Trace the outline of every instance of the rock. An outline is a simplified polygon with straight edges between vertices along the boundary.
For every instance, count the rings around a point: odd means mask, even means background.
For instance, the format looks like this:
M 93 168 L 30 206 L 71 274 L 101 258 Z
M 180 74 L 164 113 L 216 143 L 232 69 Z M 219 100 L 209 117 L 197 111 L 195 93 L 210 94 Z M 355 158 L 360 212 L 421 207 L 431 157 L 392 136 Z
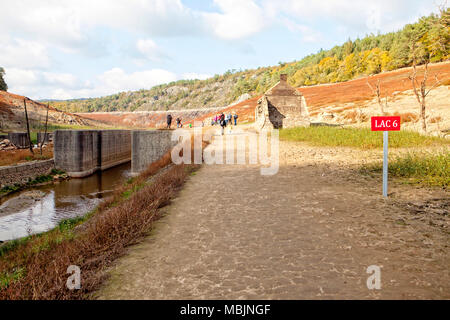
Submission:
M 243 94 L 235 101 L 235 104 L 242 102 L 251 98 L 251 95 L 247 93 Z
M 322 119 L 326 120 L 330 120 L 334 118 L 336 116 L 332 113 L 327 113 L 325 112 L 321 114 Z

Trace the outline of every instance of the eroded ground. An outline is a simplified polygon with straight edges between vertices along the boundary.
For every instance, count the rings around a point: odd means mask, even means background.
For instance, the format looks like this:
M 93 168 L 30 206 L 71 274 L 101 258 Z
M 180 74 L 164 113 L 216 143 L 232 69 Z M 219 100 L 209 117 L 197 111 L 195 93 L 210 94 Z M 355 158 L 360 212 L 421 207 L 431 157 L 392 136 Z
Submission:
M 379 157 L 380 151 L 362 152 L 357 150 L 316 148 L 297 143 L 281 142 L 280 147 L 281 166 L 278 175 L 262 176 L 257 166 L 245 165 L 204 165 L 187 183 L 176 199 L 164 209 L 165 215 L 156 225 L 151 235 L 139 245 L 130 248 L 129 254 L 118 261 L 111 271 L 111 278 L 95 296 L 101 299 L 371 299 L 450 298 L 450 260 L 449 241 L 448 192 L 442 190 L 417 188 L 397 183 L 390 185 L 390 199 L 386 201 L 381 198 L 381 179 L 360 175 L 356 168 L 361 161 Z M 381 266 L 381 290 L 368 290 L 366 268 L 371 265 Z

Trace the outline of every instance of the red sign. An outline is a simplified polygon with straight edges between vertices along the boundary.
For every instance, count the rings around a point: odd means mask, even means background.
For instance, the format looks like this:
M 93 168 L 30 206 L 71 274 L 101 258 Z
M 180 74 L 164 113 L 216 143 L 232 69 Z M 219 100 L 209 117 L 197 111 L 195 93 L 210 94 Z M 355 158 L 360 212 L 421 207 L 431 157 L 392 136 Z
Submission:
M 376 117 L 372 117 L 371 120 L 371 130 L 374 131 L 400 131 L 400 116 L 378 116 Z

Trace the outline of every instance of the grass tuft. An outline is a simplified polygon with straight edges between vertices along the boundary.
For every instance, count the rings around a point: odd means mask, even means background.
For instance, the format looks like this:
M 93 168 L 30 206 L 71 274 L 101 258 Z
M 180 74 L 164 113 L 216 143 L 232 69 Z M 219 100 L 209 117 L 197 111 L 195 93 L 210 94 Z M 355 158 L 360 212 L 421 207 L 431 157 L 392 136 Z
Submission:
M 398 156 L 389 161 L 389 165 L 388 169 L 389 175 L 404 179 L 405 182 L 427 186 L 437 186 L 447 189 L 450 183 L 450 151 L 443 151 L 437 154 L 423 153 L 409 153 L 404 156 Z M 363 166 L 361 170 L 364 173 L 382 173 L 382 162 L 377 163 Z

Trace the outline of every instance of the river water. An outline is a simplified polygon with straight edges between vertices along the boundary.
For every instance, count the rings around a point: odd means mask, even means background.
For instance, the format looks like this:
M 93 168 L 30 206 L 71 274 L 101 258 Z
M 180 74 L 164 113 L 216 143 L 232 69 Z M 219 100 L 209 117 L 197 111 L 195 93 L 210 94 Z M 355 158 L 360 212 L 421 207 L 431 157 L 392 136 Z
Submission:
M 81 216 L 85 214 L 96 207 L 104 197 L 111 195 L 115 187 L 130 176 L 131 162 L 100 172 L 98 172 L 88 177 L 80 179 L 71 179 L 54 184 L 37 187 L 19 192 L 0 200 L 0 241 L 4 241 L 19 238 L 33 234 L 47 231 L 55 227 L 61 220 Z

